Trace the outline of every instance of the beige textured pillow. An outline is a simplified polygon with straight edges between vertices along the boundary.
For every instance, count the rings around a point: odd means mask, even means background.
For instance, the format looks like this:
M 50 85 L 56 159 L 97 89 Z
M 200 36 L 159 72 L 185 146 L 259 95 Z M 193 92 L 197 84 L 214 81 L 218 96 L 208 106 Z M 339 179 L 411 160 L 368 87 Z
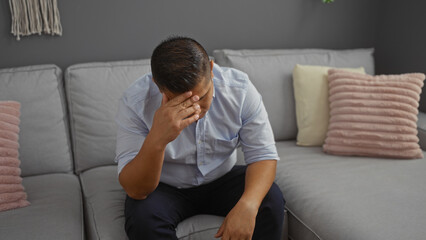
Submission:
M 18 158 L 19 154 L 18 151 L 19 145 L 18 140 L 19 136 L 20 110 L 20 103 L 13 101 L 0 101 L 0 211 L 10 210 L 15 208 L 28 206 L 27 196 L 22 185 L 21 170 L 19 166 L 20 162 Z
M 420 73 L 396 75 L 381 75 L 375 76 L 353 73 L 331 69 L 328 76 L 329 84 L 330 115 L 329 126 L 323 150 L 327 153 L 339 155 L 346 155 L 410 159 L 417 158 L 423 158 L 423 154 L 418 143 L 417 130 L 417 118 L 420 95 L 425 75 Z
M 329 114 L 328 89 L 327 73 L 330 67 L 320 66 L 296 65 L 293 71 L 293 82 L 296 110 L 296 117 L 298 130 L 297 139 L 297 145 L 304 146 L 321 146 L 324 142 L 328 126 Z M 350 69 L 345 68 L 345 70 L 362 73 L 365 73 L 364 68 L 363 67 Z

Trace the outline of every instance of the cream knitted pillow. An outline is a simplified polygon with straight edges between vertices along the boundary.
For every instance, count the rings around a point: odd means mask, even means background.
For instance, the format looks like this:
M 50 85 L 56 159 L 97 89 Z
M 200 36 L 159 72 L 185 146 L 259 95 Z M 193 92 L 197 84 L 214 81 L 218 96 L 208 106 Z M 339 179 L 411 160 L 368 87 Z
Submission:
M 298 128 L 297 139 L 297 145 L 302 146 L 322 146 L 326 137 L 327 127 L 328 129 L 329 111 L 327 73 L 330 67 L 322 66 L 301 65 L 297 64 L 293 71 L 293 84 L 295 101 L 297 128 Z M 365 74 L 364 67 L 358 68 L 343 68 L 346 70 Z

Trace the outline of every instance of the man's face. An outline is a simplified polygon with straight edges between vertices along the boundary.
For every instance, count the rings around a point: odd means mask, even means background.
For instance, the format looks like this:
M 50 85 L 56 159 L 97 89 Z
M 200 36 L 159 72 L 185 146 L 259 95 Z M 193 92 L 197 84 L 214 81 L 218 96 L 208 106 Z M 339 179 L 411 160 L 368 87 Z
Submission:
M 200 107 L 201 112 L 199 115 L 199 119 L 203 118 L 206 114 L 210 107 L 212 102 L 214 89 L 214 86 L 212 78 L 212 74 L 211 73 L 211 78 L 204 78 L 200 81 L 198 85 L 197 85 L 191 90 L 192 92 L 192 97 L 196 95 L 199 97 L 199 101 L 195 103 L 201 106 Z M 169 101 L 170 100 L 181 94 L 175 94 L 167 90 L 164 90 L 165 91 L 163 91 L 167 97 Z

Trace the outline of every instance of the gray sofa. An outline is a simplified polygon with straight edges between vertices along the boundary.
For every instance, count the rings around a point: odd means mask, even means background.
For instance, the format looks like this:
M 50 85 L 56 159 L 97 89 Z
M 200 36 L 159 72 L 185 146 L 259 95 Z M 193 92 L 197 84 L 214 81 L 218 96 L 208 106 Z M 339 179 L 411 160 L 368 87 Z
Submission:
M 0 100 L 16 100 L 22 103 L 20 143 L 20 156 L 23 181 L 31 206 L 0 213 L 0 239 L 127 239 L 124 230 L 124 204 L 125 194 L 118 182 L 115 162 L 115 118 L 118 100 L 125 89 L 137 78 L 150 70 L 149 60 L 114 62 L 77 64 L 69 67 L 63 72 L 56 65 L 41 65 L 0 70 Z M 246 72 L 263 97 L 275 136 L 281 160 L 278 164 L 276 181 L 282 190 L 287 202 L 285 228 L 283 239 L 307 240 L 316 239 L 426 239 L 426 160 L 397 160 L 332 156 L 323 153 L 321 147 L 297 147 L 295 141 L 297 132 L 291 74 L 295 64 L 324 65 L 339 67 L 364 67 L 368 73 L 374 74 L 373 49 L 341 50 L 304 49 L 300 50 L 216 50 L 213 55 L 219 65 L 237 68 Z M 211 239 L 224 219 L 216 216 L 199 215 L 186 220 L 177 227 L 177 234 L 180 239 Z M 426 115 L 419 113 L 419 137 L 426 140 Z M 233 157 L 244 158 L 238 149 Z M 426 141 L 421 141 L 422 146 L 426 145 Z

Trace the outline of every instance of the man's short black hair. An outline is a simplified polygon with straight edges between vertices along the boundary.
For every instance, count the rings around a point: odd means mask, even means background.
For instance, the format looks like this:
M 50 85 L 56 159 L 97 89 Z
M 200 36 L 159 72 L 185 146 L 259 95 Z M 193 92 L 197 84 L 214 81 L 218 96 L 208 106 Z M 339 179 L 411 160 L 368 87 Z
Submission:
M 154 50 L 151 59 L 151 68 L 154 80 L 160 89 L 166 89 L 174 93 L 183 93 L 193 89 L 199 82 L 210 74 L 210 67 L 208 54 L 204 48 L 195 40 L 187 37 L 173 36 L 160 43 Z

